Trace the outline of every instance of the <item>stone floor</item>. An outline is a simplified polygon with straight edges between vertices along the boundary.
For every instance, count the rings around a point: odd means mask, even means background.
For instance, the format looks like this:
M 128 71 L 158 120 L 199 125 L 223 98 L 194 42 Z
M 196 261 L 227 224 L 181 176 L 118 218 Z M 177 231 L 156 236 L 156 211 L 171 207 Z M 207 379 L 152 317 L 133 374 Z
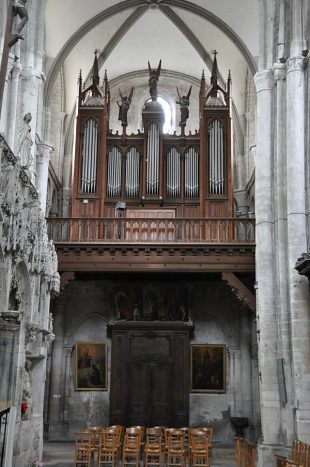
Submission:
M 74 467 L 74 443 L 66 442 L 45 442 L 44 446 L 43 455 L 43 467 Z M 213 458 L 211 460 L 210 466 L 213 467 L 217 466 L 226 467 L 236 467 L 236 463 L 234 459 L 234 451 L 231 446 L 219 445 L 215 445 L 214 448 Z

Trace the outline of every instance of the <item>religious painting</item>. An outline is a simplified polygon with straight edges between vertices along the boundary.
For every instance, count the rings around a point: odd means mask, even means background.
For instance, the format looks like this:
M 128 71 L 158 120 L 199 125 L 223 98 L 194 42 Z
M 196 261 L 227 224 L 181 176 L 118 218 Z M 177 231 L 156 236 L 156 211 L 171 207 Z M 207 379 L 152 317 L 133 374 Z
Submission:
M 187 287 L 173 286 L 167 286 L 163 284 L 151 284 L 145 283 L 142 285 L 125 285 L 114 289 L 112 301 L 112 314 L 117 320 L 136 321 L 180 321 L 184 322 L 189 320 L 189 290 Z
M 76 390 L 92 391 L 93 390 L 107 390 L 107 344 L 102 342 L 77 342 L 75 347 L 76 355 Z
M 225 385 L 226 365 L 226 345 L 196 344 L 191 346 L 191 392 L 200 393 L 225 393 L 226 391 Z

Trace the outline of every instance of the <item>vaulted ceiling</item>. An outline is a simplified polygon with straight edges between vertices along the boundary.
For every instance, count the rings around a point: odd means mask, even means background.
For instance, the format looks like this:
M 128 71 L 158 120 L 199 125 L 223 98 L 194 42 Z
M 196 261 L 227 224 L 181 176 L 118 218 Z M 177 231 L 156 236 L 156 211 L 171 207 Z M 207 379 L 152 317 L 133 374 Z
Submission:
M 258 0 L 197 0 L 193 1 L 179 0 L 128 0 L 117 3 L 113 0 L 48 0 L 46 14 L 46 51 L 48 58 L 46 93 L 47 98 L 60 69 L 63 69 L 65 81 L 67 111 L 71 111 L 76 93 L 76 83 L 80 68 L 85 78 L 92 67 L 94 49 L 98 49 L 100 68 L 107 69 L 110 80 L 130 72 L 146 69 L 148 59 L 154 68 L 162 58 L 162 68 L 175 71 L 200 78 L 202 69 L 209 73 L 213 50 L 218 50 L 219 70 L 225 80 L 230 68 L 233 79 L 233 98 L 240 114 L 243 113 L 245 81 L 247 70 L 254 75 L 256 68 L 255 58 L 258 54 Z

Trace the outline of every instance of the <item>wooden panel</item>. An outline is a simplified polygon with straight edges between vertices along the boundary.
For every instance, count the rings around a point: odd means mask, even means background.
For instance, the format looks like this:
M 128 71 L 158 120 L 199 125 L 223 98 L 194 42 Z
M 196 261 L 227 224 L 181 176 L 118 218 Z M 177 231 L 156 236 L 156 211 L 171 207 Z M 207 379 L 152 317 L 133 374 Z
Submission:
M 176 333 L 174 340 L 174 374 L 177 375 L 183 371 L 184 377 L 179 379 L 174 388 L 174 406 L 175 426 L 180 427 L 187 426 L 188 420 L 189 403 L 187 394 L 189 386 L 189 336 L 182 333 Z
M 148 426 L 148 399 L 150 387 L 150 376 L 149 365 L 144 362 L 136 362 L 129 364 L 128 379 L 127 383 L 128 389 L 128 426 L 135 425 Z
M 151 365 L 151 382 L 149 408 L 149 415 L 148 426 L 169 426 L 171 419 L 170 413 L 171 409 L 171 389 L 172 385 L 171 376 L 171 367 L 167 364 L 160 363 Z
M 173 209 L 127 209 L 126 213 L 126 217 L 131 218 L 174 218 L 175 216 L 175 210 Z

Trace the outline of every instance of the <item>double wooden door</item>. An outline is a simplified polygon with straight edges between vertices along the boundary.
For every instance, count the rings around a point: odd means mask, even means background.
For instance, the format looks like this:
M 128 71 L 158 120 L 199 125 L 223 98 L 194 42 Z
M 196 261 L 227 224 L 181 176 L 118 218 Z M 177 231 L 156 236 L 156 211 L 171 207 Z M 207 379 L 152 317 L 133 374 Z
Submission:
M 112 335 L 111 380 L 110 405 L 110 424 L 154 426 L 160 425 L 169 426 L 188 426 L 189 396 L 189 357 L 188 353 L 189 341 L 189 327 L 182 323 L 127 322 L 122 324 L 118 323 L 111 327 Z
M 155 361 L 151 359 L 143 359 L 128 363 L 128 391 L 127 395 L 128 399 L 127 407 L 128 413 L 128 425 L 156 426 L 169 425 L 170 421 L 170 413 L 173 403 L 170 390 L 172 384 L 171 377 L 171 372 L 172 366 L 170 362 L 159 361 Z

